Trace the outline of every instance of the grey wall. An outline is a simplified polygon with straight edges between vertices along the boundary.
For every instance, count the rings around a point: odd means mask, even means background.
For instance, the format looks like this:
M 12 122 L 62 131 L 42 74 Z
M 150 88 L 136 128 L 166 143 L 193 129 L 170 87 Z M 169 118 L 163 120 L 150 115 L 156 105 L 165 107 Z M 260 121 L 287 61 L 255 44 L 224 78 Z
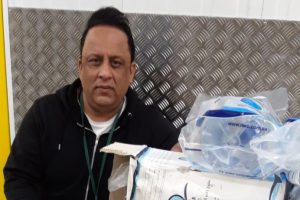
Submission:
M 212 95 L 251 95 L 258 91 L 269 90 L 285 86 L 289 92 L 290 105 L 286 116 L 300 116 L 300 22 L 282 21 L 266 21 L 261 20 L 176 16 L 136 14 L 128 14 L 136 44 L 137 52 L 136 61 L 139 67 L 135 80 L 132 87 L 147 104 L 156 103 L 177 128 L 182 125 L 198 93 L 203 92 Z M 24 115 L 37 97 L 53 92 L 58 88 L 73 81 L 77 76 L 77 59 L 79 52 L 79 40 L 86 21 L 90 13 L 81 11 L 46 10 L 18 8 L 10 8 L 9 13 L 14 103 L 16 131 Z

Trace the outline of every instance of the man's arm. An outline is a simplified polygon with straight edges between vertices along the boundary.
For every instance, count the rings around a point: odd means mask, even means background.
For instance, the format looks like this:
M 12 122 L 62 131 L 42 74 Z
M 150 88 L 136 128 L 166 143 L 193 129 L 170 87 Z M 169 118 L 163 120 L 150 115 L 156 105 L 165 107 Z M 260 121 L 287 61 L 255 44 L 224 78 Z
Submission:
M 175 151 L 180 151 L 180 146 L 178 142 L 178 137 L 180 133 L 180 126 L 179 128 L 175 128 L 175 127 L 171 122 L 170 120 L 166 118 L 158 107 L 154 106 L 150 106 L 149 109 L 152 109 L 151 115 L 150 112 L 147 112 L 149 120 L 150 118 L 151 120 L 147 122 L 151 125 L 150 129 L 152 130 L 153 134 L 153 141 L 155 141 L 155 146 L 150 146 L 156 148 Z
M 3 171 L 5 179 L 4 188 L 5 194 L 8 200 L 38 200 L 42 199 L 41 194 L 41 178 L 41 152 L 40 135 L 39 137 L 40 132 L 35 113 L 37 108 L 33 106 L 28 112 L 23 120 L 12 146 L 11 151 L 6 164 Z

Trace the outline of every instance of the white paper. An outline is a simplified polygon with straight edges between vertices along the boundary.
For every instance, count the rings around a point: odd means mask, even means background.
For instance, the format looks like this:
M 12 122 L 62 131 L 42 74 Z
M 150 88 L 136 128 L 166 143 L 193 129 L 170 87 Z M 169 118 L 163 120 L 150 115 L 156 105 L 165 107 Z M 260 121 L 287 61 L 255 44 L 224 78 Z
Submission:
M 189 168 L 189 163 L 185 161 L 182 154 L 154 149 L 150 148 L 143 156 L 139 158 L 139 170 L 136 171 L 137 167 L 137 160 L 133 159 L 131 160 L 130 165 L 129 180 L 127 190 L 127 199 L 131 199 L 134 190 L 134 200 L 189 200 L 187 199 L 197 200 L 265 200 L 269 199 L 269 194 L 272 186 L 272 182 L 226 176 L 195 171 L 194 171 Z M 276 196 L 273 200 L 283 200 L 284 192 L 284 184 L 282 184 Z M 133 187 L 133 180 L 136 180 L 136 188 Z

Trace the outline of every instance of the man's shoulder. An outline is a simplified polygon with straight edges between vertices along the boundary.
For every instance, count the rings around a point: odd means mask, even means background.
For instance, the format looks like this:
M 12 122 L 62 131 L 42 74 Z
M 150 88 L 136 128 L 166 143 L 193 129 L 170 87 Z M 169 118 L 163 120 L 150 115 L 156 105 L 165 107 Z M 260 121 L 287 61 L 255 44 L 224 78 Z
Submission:
M 156 105 L 152 104 L 146 104 L 143 100 L 139 98 L 137 92 L 130 88 L 129 89 L 126 95 L 128 103 L 128 107 L 133 111 L 136 113 L 140 113 L 145 114 L 145 111 L 149 117 L 150 114 L 151 115 L 164 115 L 164 114 Z
M 76 95 L 74 83 L 63 86 L 63 87 L 60 88 L 54 93 L 49 94 L 42 96 L 35 100 L 34 105 L 32 106 L 36 106 L 42 109 L 50 109 L 65 108 L 70 109 L 72 103 L 71 100 L 75 99 L 76 101 Z
M 142 143 L 152 147 L 166 149 L 172 149 L 173 145 L 177 143 L 178 134 L 179 130 L 175 128 L 171 121 L 166 117 L 164 115 L 163 111 L 157 106 L 155 104 L 147 105 L 140 99 L 139 99 L 137 95 L 134 91 L 129 91 L 136 95 L 131 95 L 135 98 L 131 98 L 127 108 L 127 112 L 132 114 L 127 116 L 131 116 L 131 122 L 127 124 L 130 128 L 130 133 L 134 139 L 130 142 L 134 141 L 138 143 Z M 129 97 L 127 92 L 127 98 Z
M 133 113 L 148 112 L 152 112 L 153 110 L 153 106 L 149 106 L 147 105 L 139 98 L 137 93 L 133 89 L 129 88 L 126 95 L 127 101 L 127 105 L 130 111 L 135 112 Z
M 38 98 L 33 104 L 31 108 L 33 112 L 41 117 L 44 116 L 50 116 L 60 114 L 66 111 L 63 110 L 65 110 L 56 94 L 49 94 Z
M 48 94 L 40 97 L 35 100 L 34 105 L 37 106 L 45 106 L 47 105 L 52 106 L 50 105 L 59 101 L 59 100 L 56 94 L 54 93 L 50 93 L 52 94 Z

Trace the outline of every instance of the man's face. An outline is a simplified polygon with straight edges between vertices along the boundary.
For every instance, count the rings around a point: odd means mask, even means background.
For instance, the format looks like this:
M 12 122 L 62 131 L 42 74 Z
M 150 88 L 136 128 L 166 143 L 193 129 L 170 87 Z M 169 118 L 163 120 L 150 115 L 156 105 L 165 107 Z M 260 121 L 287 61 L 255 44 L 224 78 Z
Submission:
M 131 57 L 128 44 L 128 40 L 126 34 L 117 28 L 110 26 L 100 26 L 102 25 L 91 28 L 88 32 L 84 44 L 82 52 L 82 57 L 79 63 L 79 76 L 82 83 L 85 107 L 93 112 L 106 112 L 106 110 L 114 109 L 118 108 L 122 101 L 134 76 L 136 68 L 135 65 L 131 61 Z

